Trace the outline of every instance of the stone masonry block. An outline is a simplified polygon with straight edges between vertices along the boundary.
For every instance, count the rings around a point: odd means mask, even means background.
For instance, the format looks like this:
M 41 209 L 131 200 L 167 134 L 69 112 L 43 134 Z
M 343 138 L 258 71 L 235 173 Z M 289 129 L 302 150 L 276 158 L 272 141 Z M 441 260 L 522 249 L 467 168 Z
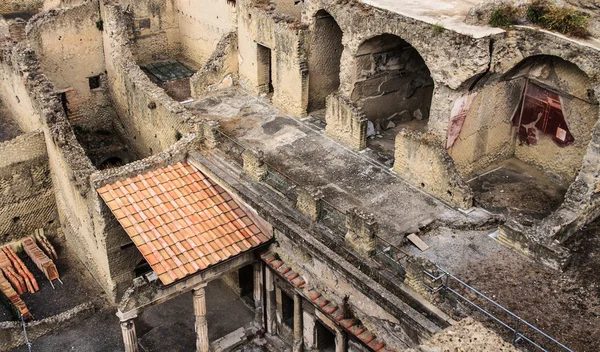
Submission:
M 361 255 L 369 256 L 372 255 L 375 250 L 375 236 L 378 231 L 379 227 L 373 214 L 369 214 L 361 211 L 355 208 L 353 208 L 346 213 L 346 226 L 348 231 L 345 237 L 346 244 Z

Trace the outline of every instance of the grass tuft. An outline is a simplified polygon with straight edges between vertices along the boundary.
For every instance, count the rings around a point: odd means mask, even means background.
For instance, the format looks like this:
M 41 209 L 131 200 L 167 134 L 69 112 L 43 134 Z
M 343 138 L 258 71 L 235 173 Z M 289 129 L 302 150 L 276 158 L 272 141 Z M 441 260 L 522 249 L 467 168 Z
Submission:
M 506 5 L 495 9 L 491 16 L 489 21 L 489 25 L 494 27 L 507 28 L 511 27 L 518 22 L 519 14 L 518 9 L 511 5 Z
M 543 28 L 560 33 L 576 37 L 586 37 L 590 35 L 588 28 L 589 24 L 589 16 L 571 6 L 556 6 L 550 3 L 546 0 L 538 0 L 528 6 L 526 16 L 529 21 Z
M 433 25 L 433 30 L 435 35 L 439 35 L 443 33 L 445 29 L 444 25 L 440 23 L 437 23 Z

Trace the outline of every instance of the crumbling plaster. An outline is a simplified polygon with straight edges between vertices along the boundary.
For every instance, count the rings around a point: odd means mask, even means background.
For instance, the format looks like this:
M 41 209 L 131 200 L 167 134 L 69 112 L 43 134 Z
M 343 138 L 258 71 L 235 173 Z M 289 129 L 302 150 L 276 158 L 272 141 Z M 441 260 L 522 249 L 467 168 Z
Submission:
M 57 91 L 66 91 L 67 96 L 70 119 L 76 119 L 78 125 L 99 126 L 110 129 L 115 116 L 114 111 L 110 106 L 108 91 L 102 87 L 91 89 L 88 78 L 103 75 L 105 71 L 102 37 L 102 32 L 98 27 L 101 22 L 98 1 L 90 1 L 77 6 L 45 12 L 37 15 L 28 22 L 27 31 L 28 42 L 38 55 L 43 71 L 53 83 Z

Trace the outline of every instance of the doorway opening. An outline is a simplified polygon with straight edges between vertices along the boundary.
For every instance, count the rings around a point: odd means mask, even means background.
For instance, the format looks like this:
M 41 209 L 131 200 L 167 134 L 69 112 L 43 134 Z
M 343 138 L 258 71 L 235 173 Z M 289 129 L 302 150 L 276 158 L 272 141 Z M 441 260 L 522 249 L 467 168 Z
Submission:
M 254 288 L 254 279 L 253 281 L 254 270 L 252 265 L 248 265 L 239 269 L 238 274 L 239 279 L 240 295 L 241 299 L 247 304 L 251 307 L 254 307 L 254 300 L 253 296 Z
M 283 291 L 281 291 L 282 303 L 282 322 L 291 329 L 293 329 L 294 309 L 294 302 L 293 298 L 292 298 Z
M 315 330 L 316 346 L 319 351 L 328 352 L 335 352 L 335 335 L 333 331 L 332 331 L 322 323 L 317 320 Z
M 261 44 L 257 44 L 257 66 L 258 85 L 259 93 L 262 94 L 272 95 L 274 93 L 274 89 L 272 77 L 272 53 L 271 49 Z

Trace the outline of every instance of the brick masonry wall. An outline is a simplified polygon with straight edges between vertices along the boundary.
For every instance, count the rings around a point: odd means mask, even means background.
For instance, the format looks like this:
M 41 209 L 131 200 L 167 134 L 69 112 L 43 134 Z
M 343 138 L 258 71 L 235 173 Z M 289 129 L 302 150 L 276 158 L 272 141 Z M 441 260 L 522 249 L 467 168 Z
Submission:
M 12 140 L 0 144 L 0 153 L 2 157 L 0 161 L 0 244 L 11 242 L 31 233 L 37 228 L 46 227 L 56 219 L 56 210 L 44 137 L 42 132 L 38 131 L 20 136 Z

